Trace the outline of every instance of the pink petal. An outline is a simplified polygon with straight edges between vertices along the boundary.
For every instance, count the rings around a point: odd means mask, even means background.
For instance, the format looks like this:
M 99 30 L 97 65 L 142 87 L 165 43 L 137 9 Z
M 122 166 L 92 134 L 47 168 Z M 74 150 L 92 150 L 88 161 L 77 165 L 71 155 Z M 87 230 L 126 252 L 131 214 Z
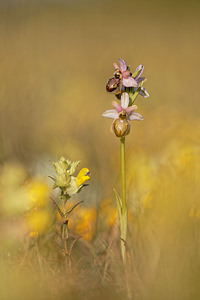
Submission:
M 127 107 L 125 110 L 127 114 L 127 115 L 132 114 L 130 113 L 137 109 L 137 106 L 136 105 L 132 105 L 132 106 Z
M 115 119 L 118 118 L 118 112 L 117 114 L 116 110 L 112 109 L 110 110 L 108 110 L 103 113 L 102 116 L 109 118 Z
M 134 80 L 130 75 L 130 77 L 126 79 L 127 78 L 123 78 L 123 85 L 126 87 L 138 87 L 139 85 L 136 80 Z
M 123 78 L 127 79 L 130 75 L 130 71 L 128 70 L 126 71 L 124 71 L 123 74 Z
M 121 105 L 120 105 L 115 101 L 113 101 L 112 104 L 117 112 L 118 113 L 120 113 L 123 109 Z
M 114 68 L 116 69 L 120 69 L 120 67 L 115 63 L 113 63 Z
M 135 120 L 139 120 L 139 121 L 143 120 L 143 116 L 138 113 L 134 113 L 134 112 L 130 115 L 129 116 L 129 120 L 132 120 L 130 121 Z
M 121 99 L 121 106 L 123 109 L 127 109 L 129 104 L 129 94 L 125 92 L 123 94 L 122 92 Z
M 123 59 L 119 58 L 119 61 L 122 73 L 123 72 L 127 70 L 127 68 L 126 63 Z

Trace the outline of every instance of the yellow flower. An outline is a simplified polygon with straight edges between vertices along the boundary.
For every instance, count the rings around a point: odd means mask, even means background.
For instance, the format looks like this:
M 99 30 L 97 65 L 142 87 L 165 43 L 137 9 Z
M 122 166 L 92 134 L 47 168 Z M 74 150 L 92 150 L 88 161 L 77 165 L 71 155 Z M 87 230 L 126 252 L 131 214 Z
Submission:
M 54 179 L 54 189 L 58 187 L 61 189 L 61 193 L 62 197 L 67 197 L 77 193 L 82 187 L 83 183 L 88 180 L 90 179 L 90 173 L 88 169 L 86 168 L 80 169 L 82 170 L 78 173 L 77 177 L 71 175 L 75 172 L 76 168 L 80 162 L 81 161 L 77 161 L 73 162 L 63 157 L 61 157 L 59 161 L 54 163 L 53 164 L 55 169 L 56 175 Z
M 97 215 L 97 213 L 95 209 L 93 208 L 88 208 L 82 207 L 78 214 L 77 215 L 77 219 L 73 221 L 72 222 L 72 226 L 75 233 L 81 235 L 82 238 L 88 241 L 92 240 L 95 230 L 95 223 Z M 70 223 L 69 221 L 69 225 L 70 227 Z
M 50 189 L 48 185 L 46 184 L 44 180 L 38 179 L 33 179 L 28 185 L 28 192 L 29 200 L 31 207 L 40 206 L 38 207 L 43 207 L 47 204 L 49 195 L 50 193 Z
M 79 187 L 86 181 L 90 179 L 90 172 L 88 168 L 82 168 L 78 174 L 76 178 L 77 183 Z
M 51 220 L 51 216 L 49 212 L 47 210 L 43 210 L 39 211 L 38 210 L 31 212 L 27 217 L 26 221 L 30 232 L 30 236 L 38 236 L 38 235 L 43 233 L 47 230 Z

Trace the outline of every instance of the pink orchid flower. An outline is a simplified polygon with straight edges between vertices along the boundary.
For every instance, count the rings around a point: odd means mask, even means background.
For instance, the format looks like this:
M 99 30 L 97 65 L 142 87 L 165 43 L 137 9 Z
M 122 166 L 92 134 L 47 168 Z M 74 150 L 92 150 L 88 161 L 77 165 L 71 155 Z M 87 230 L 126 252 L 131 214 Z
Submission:
M 127 68 L 126 62 L 123 59 L 119 58 L 119 61 L 120 67 L 115 63 L 113 63 L 113 65 L 115 68 L 115 69 L 120 71 L 122 75 L 122 82 L 123 86 L 128 87 L 138 87 L 139 85 L 139 83 L 131 76 L 130 72 Z
M 143 120 L 143 116 L 138 113 L 135 113 L 134 110 L 138 108 L 137 107 L 136 105 L 128 106 L 129 104 L 129 97 L 128 93 L 124 92 L 121 97 L 121 105 L 116 102 L 117 101 L 113 101 L 112 104 L 113 105 L 115 109 L 108 110 L 103 113 L 102 116 L 114 119 L 120 118 L 121 115 L 125 116 L 126 119 L 130 121 L 135 120 L 139 120 L 139 121 Z
M 145 77 L 141 77 L 142 74 L 144 70 L 144 66 L 142 65 L 140 65 L 138 66 L 133 74 L 133 78 L 129 70 L 128 71 L 126 63 L 123 59 L 119 58 L 119 61 L 120 67 L 115 63 L 113 63 L 114 66 L 116 70 L 119 70 L 122 74 L 122 82 L 123 86 L 128 87 L 134 87 L 134 92 L 136 91 L 140 84 L 141 83 L 145 80 Z M 144 87 L 141 87 L 139 94 L 146 98 L 150 96 L 149 95 L 147 91 Z

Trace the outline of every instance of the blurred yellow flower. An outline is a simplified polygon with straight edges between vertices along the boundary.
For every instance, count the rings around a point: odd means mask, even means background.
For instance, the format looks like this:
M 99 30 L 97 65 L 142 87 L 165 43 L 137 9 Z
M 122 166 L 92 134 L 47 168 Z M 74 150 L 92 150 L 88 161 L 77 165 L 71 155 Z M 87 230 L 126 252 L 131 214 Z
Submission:
M 29 211 L 25 217 L 27 226 L 31 236 L 33 237 L 43 233 L 47 230 L 52 218 L 50 213 L 47 208 L 49 201 L 50 192 L 50 188 L 44 179 L 35 177 L 30 180 L 25 186 L 27 194 L 27 200 L 29 207 Z
M 44 233 L 48 228 L 51 221 L 51 214 L 46 210 L 34 210 L 27 215 L 26 220 L 27 225 L 30 233 L 30 236 L 37 236 L 40 234 Z
M 88 241 L 92 240 L 93 237 L 95 232 L 95 225 L 97 214 L 97 213 L 96 209 L 92 208 L 81 207 L 78 212 L 75 218 L 71 219 L 70 220 L 69 224 L 69 228 L 72 227 L 73 231 L 84 239 Z
M 27 188 L 29 200 L 31 207 L 37 207 L 35 206 L 43 207 L 47 204 L 50 193 L 50 189 L 46 182 L 44 180 L 35 178 L 34 179 L 33 178 L 29 184 L 28 182 Z

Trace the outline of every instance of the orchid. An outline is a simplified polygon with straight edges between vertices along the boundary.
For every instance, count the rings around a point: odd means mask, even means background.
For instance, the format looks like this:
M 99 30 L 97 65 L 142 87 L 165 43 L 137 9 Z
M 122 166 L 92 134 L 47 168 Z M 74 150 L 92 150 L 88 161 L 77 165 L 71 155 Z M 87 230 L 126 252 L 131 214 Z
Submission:
M 121 97 L 121 105 L 115 101 L 111 102 L 115 109 L 108 110 L 103 113 L 102 116 L 114 119 L 112 126 L 112 129 L 116 136 L 122 138 L 128 134 L 130 130 L 130 126 L 129 121 L 135 120 L 139 120 L 139 121 L 143 120 L 143 117 L 139 113 L 135 113 L 134 110 L 138 108 L 137 107 L 136 105 L 128 106 L 129 104 L 129 97 L 128 93 L 124 92 Z
M 144 70 L 144 66 L 140 65 L 138 66 L 133 74 L 131 73 L 129 68 L 126 64 L 126 63 L 123 59 L 119 58 L 119 65 L 115 63 L 112 64 L 115 68 L 115 70 L 114 77 L 110 78 L 106 86 L 106 90 L 110 93 L 114 93 L 117 95 L 118 99 L 120 98 L 120 94 L 126 89 L 124 88 L 129 88 L 129 90 L 130 94 L 134 94 L 136 91 L 141 95 L 146 98 L 150 96 L 149 95 L 145 88 L 142 86 L 146 79 L 145 77 L 141 77 L 142 74 Z
M 115 69 L 120 71 L 122 75 L 122 82 L 123 86 L 128 87 L 138 87 L 139 85 L 139 84 L 131 75 L 130 71 L 127 67 L 126 63 L 123 59 L 119 58 L 119 61 L 120 67 L 115 63 L 113 63 L 113 65 L 115 68 Z
M 121 115 L 119 114 L 125 113 L 126 115 L 127 120 L 131 120 L 129 121 L 136 120 L 143 120 L 143 118 L 139 113 L 135 113 L 134 110 L 138 109 L 136 105 L 128 106 L 129 104 L 129 97 L 128 93 L 124 92 L 121 97 L 121 105 L 119 104 L 115 101 L 112 102 L 112 106 L 113 105 L 115 109 L 108 110 L 103 113 L 102 116 L 114 119 L 116 119 Z
M 107 81 L 106 88 L 107 92 L 115 94 L 115 97 L 119 100 L 121 100 L 121 105 L 115 101 L 111 102 L 115 109 L 106 110 L 102 115 L 102 116 L 113 119 L 111 128 L 114 133 L 120 140 L 121 171 L 122 195 L 121 198 L 115 189 L 114 190 L 118 210 L 120 231 L 121 245 L 121 252 L 124 265 L 125 267 L 126 263 L 126 250 L 127 228 L 127 221 L 128 223 L 127 214 L 128 214 L 126 200 L 126 174 L 125 151 L 125 141 L 126 135 L 128 135 L 130 131 L 130 121 L 135 120 L 144 120 L 141 114 L 135 112 L 137 106 L 133 105 L 136 99 L 139 94 L 145 97 L 149 96 L 148 92 L 143 88 L 143 83 L 145 82 L 145 78 L 141 76 L 144 69 L 144 65 L 139 65 L 136 69 L 134 73 L 132 74 L 129 67 L 123 59 L 119 58 L 119 65 L 115 63 L 113 65 L 115 69 L 114 76 Z

